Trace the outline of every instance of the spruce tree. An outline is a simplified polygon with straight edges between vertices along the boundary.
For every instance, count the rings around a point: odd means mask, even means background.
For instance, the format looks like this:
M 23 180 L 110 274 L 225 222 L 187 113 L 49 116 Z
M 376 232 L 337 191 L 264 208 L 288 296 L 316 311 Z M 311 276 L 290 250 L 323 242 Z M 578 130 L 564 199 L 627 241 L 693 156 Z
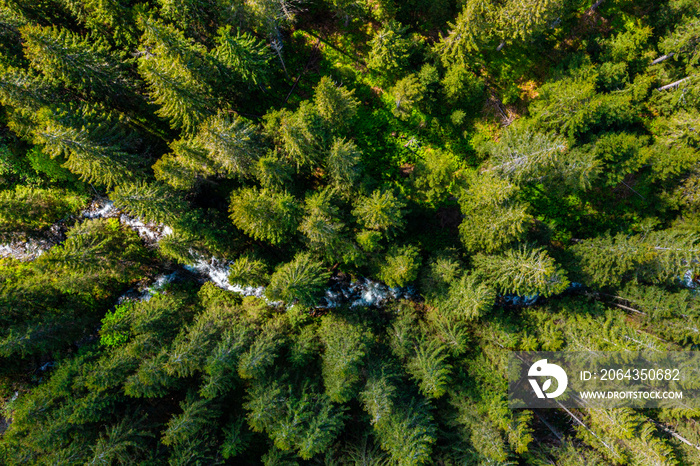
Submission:
M 290 194 L 271 191 L 266 189 L 260 190 L 253 188 L 245 188 L 232 193 L 230 208 L 230 216 L 235 226 L 239 228 L 253 238 L 266 241 L 275 245 L 288 241 L 291 235 L 297 228 L 300 216 L 300 207 L 298 201 Z
M 279 300 L 289 303 L 297 301 L 304 305 L 314 305 L 330 276 L 329 272 L 325 271 L 321 262 L 316 261 L 309 253 L 298 253 L 291 262 L 279 266 L 270 278 L 270 283 L 266 291 L 266 296 L 272 300 Z
M 479 254 L 474 257 L 474 264 L 477 269 L 477 273 L 502 293 L 510 293 L 522 296 L 526 296 L 538 294 L 546 297 L 560 293 L 568 287 L 569 283 L 564 272 L 546 252 L 540 249 L 528 249 L 524 247 L 516 249 L 511 249 L 500 255 L 489 255 Z

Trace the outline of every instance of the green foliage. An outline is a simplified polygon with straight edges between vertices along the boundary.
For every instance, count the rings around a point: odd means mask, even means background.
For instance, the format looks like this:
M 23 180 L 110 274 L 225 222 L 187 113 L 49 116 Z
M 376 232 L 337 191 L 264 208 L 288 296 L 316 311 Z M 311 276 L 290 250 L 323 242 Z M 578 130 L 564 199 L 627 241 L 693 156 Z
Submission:
M 278 267 L 272 275 L 266 293 L 268 299 L 279 300 L 289 303 L 297 301 L 305 305 L 312 305 L 316 303 L 319 295 L 324 288 L 331 274 L 324 269 L 322 262 L 316 261 L 309 253 L 301 253 L 296 255 L 292 261 Z
M 129 315 L 133 308 L 133 304 L 128 302 L 116 306 L 114 310 L 107 312 L 102 320 L 102 327 L 100 331 L 100 344 L 108 347 L 119 346 L 126 342 L 129 338 L 128 323 Z
M 613 236 L 607 235 L 583 241 L 573 247 L 573 252 L 578 256 L 581 269 L 588 282 L 598 287 L 619 287 L 623 281 L 630 280 L 634 282 L 661 283 L 677 281 L 684 275 L 688 265 L 697 261 L 696 236 L 674 231 L 655 231 L 647 234 L 630 236 L 622 234 Z
M 390 93 L 392 101 L 392 112 L 397 118 L 404 119 L 409 118 L 416 104 L 422 100 L 425 88 L 415 75 L 412 74 L 400 80 L 391 88 Z
M 109 52 L 109 48 L 103 40 L 86 39 L 66 30 L 29 25 L 25 25 L 20 30 L 23 40 L 24 52 L 33 67 L 52 81 L 61 81 L 66 85 L 88 93 L 93 96 L 102 97 L 110 96 L 114 99 L 125 96 L 129 90 L 130 84 L 118 58 Z
M 276 245 L 285 242 L 296 229 L 300 218 L 300 205 L 293 196 L 287 193 L 276 192 L 265 189 L 261 190 L 254 188 L 246 188 L 235 192 L 231 195 L 230 216 L 234 225 L 253 238 L 266 241 Z
M 446 101 L 451 105 L 467 109 L 477 109 L 484 96 L 484 84 L 482 80 L 463 67 L 455 65 L 449 68 L 441 82 Z
M 489 255 L 479 254 L 474 257 L 474 264 L 477 269 L 477 273 L 484 277 L 487 282 L 492 284 L 502 293 L 510 293 L 523 296 L 538 294 L 546 297 L 560 293 L 568 287 L 569 283 L 564 272 L 546 252 L 540 249 L 529 249 L 522 247 L 515 250 L 509 250 L 500 255 Z
M 409 245 L 401 247 L 392 247 L 388 252 L 380 266 L 378 277 L 390 287 L 404 286 L 416 280 L 420 266 L 422 261 L 419 250 L 414 246 Z
M 330 315 L 323 318 L 319 331 L 320 338 L 324 347 L 322 371 L 326 395 L 333 401 L 337 403 L 345 403 L 356 396 L 358 389 L 357 385 L 360 379 L 361 364 L 369 348 L 371 335 L 360 325 L 352 323 L 340 317 Z
M 327 77 L 323 77 L 314 90 L 314 104 L 320 117 L 329 128 L 341 128 L 348 125 L 356 113 L 359 103 L 353 96 L 353 92 L 344 87 L 337 86 Z
M 176 220 L 178 214 L 186 210 L 188 205 L 175 193 L 166 186 L 157 184 L 147 185 L 143 183 L 137 184 L 126 184 L 119 186 L 112 192 L 111 197 L 115 205 L 131 214 L 148 222 L 173 224 Z
M 241 256 L 232 263 L 229 267 L 229 273 L 228 277 L 229 283 L 247 286 L 260 286 L 267 282 L 268 278 L 267 267 L 263 261 L 255 259 L 250 256 Z
M 399 198 L 390 190 L 376 190 L 368 197 L 362 197 L 358 200 L 352 213 L 365 228 L 392 234 L 402 229 L 405 223 L 404 219 L 406 203 Z
M 700 232 L 699 109 L 700 25 L 695 1 L 585 3 L 580 0 L 355 1 L 233 0 L 0 0 L 0 456 L 1 464 L 444 464 L 697 464 L 697 409 L 554 410 L 541 415 L 508 409 L 506 353 L 513 351 L 679 351 L 700 346 L 697 236 Z M 112 198 L 120 218 L 90 219 L 78 214 L 91 196 Z M 143 242 L 127 217 L 169 226 L 167 236 Z M 174 280 L 164 287 L 148 286 L 156 276 Z M 536 306 L 511 297 L 537 297 Z
M 507 181 L 498 178 L 491 173 L 487 172 L 472 176 L 470 186 L 462 192 L 459 201 L 464 218 L 459 228 L 461 241 L 468 251 L 478 251 L 491 252 L 499 250 L 511 243 L 523 238 L 527 226 L 531 219 L 527 212 L 527 206 L 517 200 L 516 195 L 519 189 Z
M 302 459 L 309 459 L 328 448 L 343 425 L 344 417 L 341 410 L 334 406 L 326 395 L 316 392 L 306 384 L 295 392 L 291 386 L 275 381 L 254 384 L 248 394 L 248 399 L 244 405 L 248 412 L 248 421 L 255 432 L 266 432 L 277 448 L 284 451 L 295 450 Z
M 355 187 L 360 175 L 361 171 L 359 164 L 361 157 L 361 152 L 353 142 L 342 139 L 335 139 L 326 159 L 326 167 L 329 178 L 337 189 L 348 197 Z
M 368 67 L 379 72 L 393 74 L 405 67 L 411 51 L 412 43 L 411 39 L 405 36 L 408 28 L 393 20 L 389 20 L 377 33 L 370 42 L 371 50 L 369 54 Z
M 444 395 L 448 387 L 450 380 L 451 366 L 446 361 L 448 355 L 445 347 L 434 340 L 424 340 L 419 343 L 415 349 L 415 354 L 409 361 L 407 366 L 410 373 L 418 382 L 418 387 L 422 394 L 428 398 L 439 398 Z
M 9 236 L 13 233 L 35 233 L 49 227 L 54 223 L 69 215 L 77 213 L 80 208 L 84 206 L 86 201 L 84 196 L 70 193 L 60 189 L 46 189 L 18 186 L 13 190 L 0 191 L 0 235 Z
M 248 33 L 237 30 L 235 36 L 230 25 L 220 28 L 216 39 L 217 46 L 213 53 L 221 68 L 221 72 L 231 80 L 255 85 L 263 83 L 267 78 L 269 62 L 271 55 L 265 44 Z

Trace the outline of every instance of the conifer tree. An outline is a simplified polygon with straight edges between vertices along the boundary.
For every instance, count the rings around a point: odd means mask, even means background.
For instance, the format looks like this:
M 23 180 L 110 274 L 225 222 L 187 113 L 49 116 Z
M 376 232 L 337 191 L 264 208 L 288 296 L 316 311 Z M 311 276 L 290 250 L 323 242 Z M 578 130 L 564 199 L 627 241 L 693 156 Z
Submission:
M 74 121 L 68 118 L 60 119 L 55 115 L 47 115 L 42 126 L 36 129 L 34 133 L 35 142 L 44 145 L 44 151 L 53 158 L 66 160 L 64 166 L 86 181 L 111 187 L 135 179 L 136 157 L 128 151 L 133 135 L 126 134 L 119 121 L 110 116 L 93 120 L 91 115 L 87 114 Z M 84 125 L 79 129 L 75 126 Z
M 362 197 L 358 200 L 352 213 L 365 228 L 376 230 L 386 233 L 392 234 L 402 229 L 405 222 L 403 218 L 405 214 L 404 210 L 406 203 L 400 199 L 390 190 L 376 190 L 368 197 Z
M 135 184 L 124 184 L 117 186 L 110 196 L 116 206 L 125 210 L 130 214 L 140 218 L 147 222 L 174 224 L 179 214 L 187 210 L 187 204 L 166 186 L 154 183 L 148 184 L 142 182 Z
M 275 190 L 285 189 L 291 183 L 294 169 L 280 154 L 276 149 L 269 152 L 264 156 L 259 159 L 255 168 L 255 176 L 264 188 Z
M 526 212 L 526 206 L 516 200 L 518 188 L 506 181 L 500 179 L 489 173 L 482 173 L 471 177 L 469 189 L 463 190 L 459 200 L 464 219 L 460 225 L 460 238 L 468 251 L 480 251 L 491 252 L 501 249 L 510 243 L 522 238 L 531 217 Z
M 407 245 L 402 247 L 395 246 L 390 249 L 385 257 L 383 262 L 380 266 L 378 277 L 388 285 L 392 287 L 399 286 L 404 286 L 417 279 L 419 269 L 422 261 L 418 248 L 411 245 Z
M 539 180 L 545 177 L 560 164 L 559 160 L 566 148 L 563 138 L 553 135 L 534 133 L 526 129 L 515 129 L 511 127 L 504 131 L 498 144 L 495 145 L 492 151 L 492 157 L 495 171 L 516 184 L 530 181 Z
M 474 275 L 463 274 L 461 278 L 455 278 L 450 284 L 447 293 L 443 296 L 438 296 L 437 300 L 437 308 L 444 313 L 461 319 L 465 319 L 469 320 L 478 318 L 490 310 L 494 303 L 495 295 L 491 289 L 483 283 L 479 283 Z
M 273 127 L 272 131 L 279 132 L 285 151 L 298 170 L 303 167 L 312 167 L 318 164 L 322 158 L 322 154 L 327 142 L 328 132 L 315 106 L 305 100 L 295 112 L 283 111 L 279 113 L 279 128 Z
M 77 20 L 91 30 L 121 46 L 132 46 L 138 41 L 138 34 L 134 19 L 134 12 L 128 3 L 121 0 L 117 1 L 91 0 L 57 0 L 62 4 L 75 16 Z
M 32 188 L 24 186 L 18 186 L 13 190 L 0 191 L 0 235 L 8 237 L 15 233 L 28 233 L 35 232 L 48 227 L 65 216 L 75 213 L 85 202 L 84 197 L 57 189 L 50 189 Z
M 182 129 L 188 133 L 193 133 L 198 124 L 215 112 L 216 104 L 212 96 L 213 92 L 205 77 L 211 74 L 211 66 L 206 59 L 206 50 L 200 44 L 196 45 L 187 40 L 182 32 L 151 18 L 141 17 L 139 21 L 144 33 L 141 45 L 146 49 L 141 55 L 138 62 L 139 73 L 148 85 L 150 98 L 160 107 L 156 114 L 168 119 L 173 127 Z
M 528 249 L 524 247 L 516 249 L 511 249 L 500 255 L 489 255 L 479 254 L 474 257 L 474 264 L 481 276 L 495 287 L 502 293 L 510 293 L 523 296 L 538 294 L 546 297 L 560 293 L 568 287 L 569 283 L 564 272 L 546 252 L 540 249 Z
M 423 395 L 429 398 L 439 398 L 444 395 L 448 387 L 452 367 L 446 360 L 448 356 L 445 346 L 433 339 L 424 339 L 416 346 L 414 356 L 409 359 L 407 367 L 412 376 L 418 381 L 418 385 L 420 390 Z
M 406 119 L 410 117 L 411 113 L 415 107 L 422 99 L 425 89 L 414 73 L 397 82 L 390 92 L 392 100 L 392 112 L 397 118 Z
M 361 365 L 370 345 L 371 334 L 360 325 L 339 317 L 328 315 L 323 318 L 319 331 L 320 339 L 324 346 L 322 372 L 326 393 L 331 400 L 337 403 L 345 403 L 355 396 L 357 392 Z
M 607 235 L 582 241 L 572 248 L 578 259 L 582 271 L 588 282 L 597 287 L 619 287 L 623 280 L 631 280 L 635 282 L 666 283 L 680 280 L 691 264 L 698 260 L 698 250 L 695 236 L 672 230 L 650 232 L 650 234 L 629 236 L 622 234 L 614 236 Z
M 118 103 L 117 99 L 122 99 L 131 95 L 129 82 L 118 58 L 113 55 L 104 41 L 84 39 L 69 31 L 55 28 L 26 25 L 20 29 L 24 42 L 24 52 L 33 67 L 51 80 L 60 81 L 66 85 L 88 93 L 92 96 L 98 98 L 110 96 L 113 103 Z
M 457 17 L 454 23 L 447 23 L 450 29 L 448 34 L 435 46 L 444 64 L 453 63 L 464 66 L 471 53 L 480 49 L 483 45 L 488 43 L 493 33 L 493 26 L 498 10 L 496 4 L 491 0 L 470 0 L 464 4 L 462 11 Z
M 182 444 L 202 434 L 216 417 L 216 412 L 208 406 L 208 400 L 198 399 L 193 397 L 181 403 L 182 413 L 171 418 L 163 434 L 162 440 L 163 444 L 170 446 L 178 444 Z
M 206 120 L 199 128 L 196 136 L 193 140 L 194 144 L 206 152 L 208 157 L 216 166 L 220 166 L 224 172 L 230 175 L 246 175 L 250 173 L 260 155 L 260 142 L 257 137 L 254 126 L 240 118 L 232 118 L 220 111 L 218 114 Z
M 231 285 L 255 286 L 260 286 L 266 283 L 269 278 L 266 264 L 261 260 L 256 259 L 247 254 L 236 259 L 229 267 L 229 271 L 228 280 Z
M 348 126 L 352 119 L 356 114 L 359 103 L 353 96 L 353 91 L 348 91 L 347 88 L 335 85 L 329 77 L 323 77 L 314 90 L 314 103 L 319 115 L 327 126 L 336 130 Z
M 357 146 L 351 141 L 339 138 L 335 138 L 326 158 L 326 165 L 327 174 L 334 187 L 341 193 L 348 197 L 350 193 L 355 187 L 359 179 L 361 168 L 359 164 L 361 157 L 361 152 Z
M 307 382 L 296 393 L 291 386 L 275 381 L 266 381 L 253 384 L 248 391 L 245 407 L 248 411 L 248 423 L 255 432 L 266 432 L 277 448 L 283 451 L 295 450 L 302 459 L 310 459 L 315 455 L 326 450 L 335 439 L 343 425 L 344 419 L 341 409 L 335 406 L 325 394 L 316 392 Z
M 389 20 L 370 42 L 371 50 L 369 54 L 368 67 L 379 72 L 393 74 L 399 70 L 404 68 L 410 55 L 411 48 L 412 44 L 410 39 L 405 36 L 408 28 L 403 26 L 395 20 Z
M 289 303 L 297 301 L 304 305 L 314 305 L 331 274 L 323 269 L 322 263 L 315 260 L 307 253 L 298 253 L 291 262 L 279 266 L 270 278 L 270 284 L 266 290 L 266 296 L 272 300 L 279 300 Z
M 498 28 L 502 31 L 501 39 L 509 42 L 514 39 L 525 41 L 538 34 L 543 33 L 552 22 L 558 18 L 563 11 L 564 4 L 564 0 L 506 0 L 499 10 L 496 22 Z
M 345 225 L 339 218 L 340 214 L 339 210 L 333 203 L 333 191 L 327 188 L 307 197 L 303 219 L 300 224 L 299 229 L 306 237 L 312 250 L 316 251 L 333 260 L 342 254 L 342 249 L 347 248 L 347 241 L 344 236 Z
M 235 35 L 230 25 L 219 29 L 216 39 L 217 47 L 213 50 L 213 54 L 223 75 L 233 82 L 246 82 L 249 86 L 262 84 L 267 79 L 269 62 L 271 58 L 270 52 L 265 44 L 248 33 L 237 30 Z
M 283 335 L 284 327 L 281 326 L 279 322 L 270 321 L 247 350 L 239 359 L 237 369 L 239 376 L 243 379 L 262 379 L 266 372 L 273 364 L 284 342 Z
M 233 193 L 231 198 L 230 215 L 234 225 L 253 238 L 266 241 L 276 245 L 287 241 L 298 225 L 300 212 L 299 204 L 292 195 L 285 193 L 279 193 L 265 189 L 261 190 L 254 188 L 245 188 Z

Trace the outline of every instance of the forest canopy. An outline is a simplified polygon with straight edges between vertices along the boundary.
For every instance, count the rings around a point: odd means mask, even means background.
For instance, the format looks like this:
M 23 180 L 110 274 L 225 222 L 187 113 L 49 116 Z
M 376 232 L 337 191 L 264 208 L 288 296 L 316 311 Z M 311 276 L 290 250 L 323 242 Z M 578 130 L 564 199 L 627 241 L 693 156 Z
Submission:
M 0 0 L 0 464 L 509 465 L 700 465 L 700 412 L 680 408 L 510 410 L 507 398 L 507 357 L 511 351 L 692 351 L 700 349 L 700 10 L 697 0 L 109 0 Z

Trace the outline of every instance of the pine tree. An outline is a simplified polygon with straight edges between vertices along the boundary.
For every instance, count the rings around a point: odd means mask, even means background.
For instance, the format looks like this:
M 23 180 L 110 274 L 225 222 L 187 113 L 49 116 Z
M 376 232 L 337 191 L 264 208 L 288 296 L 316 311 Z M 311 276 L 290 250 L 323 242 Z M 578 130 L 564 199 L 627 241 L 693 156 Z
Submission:
M 153 166 L 156 179 L 166 183 L 178 190 L 184 191 L 192 189 L 205 177 L 225 174 L 220 166 L 207 157 L 207 153 L 204 149 L 193 143 L 191 139 L 186 138 L 171 142 L 170 146 L 173 151 L 162 156 Z
M 526 41 L 532 37 L 542 33 L 549 27 L 552 22 L 558 18 L 563 11 L 564 7 L 564 0 L 506 0 L 499 10 L 496 25 L 500 30 L 502 40 L 509 42 L 515 39 Z
M 210 407 L 210 403 L 208 400 L 192 398 L 184 401 L 180 404 L 182 413 L 171 418 L 163 434 L 162 440 L 163 444 L 170 446 L 186 443 L 188 441 L 199 436 L 211 426 L 213 420 L 217 417 L 216 412 Z
M 353 96 L 353 91 L 349 91 L 344 87 L 335 85 L 329 77 L 323 77 L 314 90 L 314 103 L 319 115 L 328 127 L 337 130 L 348 126 L 352 119 L 356 114 L 359 103 Z
M 445 151 L 431 151 L 426 154 L 425 159 L 421 159 L 417 162 L 413 173 L 415 186 L 418 192 L 417 194 L 432 206 L 442 203 L 454 189 L 454 185 L 459 167 L 454 155 Z
M 116 207 L 123 209 L 129 213 L 147 222 L 171 224 L 176 222 L 179 214 L 187 210 L 187 204 L 175 193 L 166 186 L 154 183 L 150 185 L 142 182 L 135 184 L 124 184 L 116 187 L 110 196 Z
M 443 93 L 447 102 L 451 105 L 458 106 L 467 109 L 477 109 L 483 100 L 485 88 L 483 80 L 479 78 L 472 72 L 463 66 L 456 64 L 449 67 L 444 77 L 441 82 Z
M 516 201 L 517 187 L 487 172 L 471 176 L 469 189 L 463 190 L 459 199 L 462 213 L 466 216 L 460 225 L 460 239 L 468 251 L 479 251 L 492 252 L 502 249 L 508 244 L 523 238 L 527 226 L 531 219 L 526 211 L 528 206 Z
M 436 49 L 445 64 L 456 64 L 460 66 L 466 65 L 471 53 L 477 51 L 488 43 L 493 34 L 494 24 L 498 9 L 492 0 L 471 0 L 465 3 L 461 12 L 454 23 L 447 23 L 450 29 L 448 34 L 436 45 Z
M 500 255 L 489 255 L 479 254 L 474 257 L 474 264 L 478 271 L 477 273 L 490 283 L 502 293 L 510 293 L 522 296 L 526 296 L 538 294 L 546 297 L 560 293 L 568 287 L 569 283 L 563 270 L 557 266 L 554 260 L 542 249 L 529 249 L 522 247 L 515 250 L 511 249 Z
M 94 122 L 80 118 L 89 125 L 78 129 L 72 125 L 81 122 L 62 121 L 51 115 L 41 127 L 36 129 L 34 138 L 36 143 L 43 144 L 45 152 L 53 158 L 66 159 L 65 167 L 81 177 L 85 181 L 96 183 L 109 187 L 135 180 L 134 171 L 137 161 L 135 156 L 127 151 L 129 142 L 129 135 L 125 138 L 124 130 L 117 121 L 111 118 L 98 120 Z
M 299 222 L 300 212 L 300 205 L 292 195 L 285 193 L 279 193 L 265 189 L 261 190 L 254 188 L 244 188 L 233 193 L 231 198 L 230 215 L 234 225 L 253 238 L 266 241 L 275 245 L 283 243 L 288 240 L 291 235 L 297 228 Z
M 134 46 L 138 39 L 138 34 L 135 26 L 134 13 L 129 4 L 121 0 L 117 1 L 95 0 L 57 0 L 62 4 L 75 16 L 80 23 L 118 45 L 125 46 Z
M 243 379 L 261 379 L 273 364 L 284 342 L 284 327 L 278 322 L 270 321 L 256 338 L 245 353 L 239 358 L 237 369 L 239 376 Z
M 417 104 L 422 100 L 425 88 L 414 73 L 400 80 L 391 88 L 390 93 L 392 101 L 392 112 L 397 118 L 404 119 L 408 119 Z
M 368 60 L 368 67 L 383 74 L 387 73 L 391 75 L 404 68 L 411 53 L 412 41 L 405 36 L 408 28 L 403 26 L 395 20 L 389 20 L 383 27 L 373 38 L 370 43 L 371 49 Z
M 147 432 L 141 431 L 140 422 L 136 421 L 132 418 L 128 417 L 119 423 L 109 426 L 106 430 L 105 435 L 102 435 L 91 450 L 93 455 L 90 463 L 95 464 L 111 464 L 115 462 L 119 464 L 127 464 L 139 456 L 145 449 L 145 439 Z
M 509 127 L 502 135 L 498 144 L 494 145 L 492 155 L 493 170 L 516 184 L 540 180 L 548 175 L 551 170 L 555 170 L 563 153 L 567 150 L 563 138 L 549 134 L 534 133 L 527 129 L 516 129 Z
M 270 279 L 270 284 L 266 290 L 266 296 L 272 300 L 279 300 L 289 303 L 297 301 L 304 305 L 314 305 L 330 277 L 330 273 L 324 270 L 322 263 L 315 260 L 307 253 L 298 253 L 292 261 L 278 267 Z
M 413 378 L 417 380 L 419 389 L 423 395 L 429 398 L 439 398 L 444 395 L 447 390 L 450 380 L 450 376 L 452 368 L 450 364 L 446 362 L 448 354 L 444 345 L 432 339 L 424 339 L 419 342 L 415 349 L 415 354 L 408 361 L 407 367 Z
M 142 46 L 146 49 L 141 53 L 138 63 L 139 73 L 148 85 L 150 98 L 160 107 L 156 114 L 168 119 L 173 127 L 182 129 L 188 133 L 193 133 L 198 124 L 215 112 L 216 103 L 212 97 L 213 92 L 205 77 L 212 74 L 211 66 L 206 59 L 206 50 L 200 45 L 195 45 L 186 39 L 183 33 L 175 28 L 150 18 L 141 17 L 139 21 L 144 33 Z
M 437 307 L 441 312 L 447 315 L 451 315 L 461 320 L 464 319 L 469 320 L 476 319 L 482 316 L 494 305 L 495 295 L 491 289 L 483 283 L 479 283 L 474 275 L 464 274 L 460 279 L 454 279 L 450 284 L 447 293 L 443 296 L 439 296 L 436 301 Z
M 396 409 L 384 420 L 375 424 L 375 432 L 383 449 L 388 452 L 394 461 L 401 466 L 410 466 L 424 464 L 430 460 L 432 451 L 432 445 L 435 441 L 437 436 L 437 430 L 432 417 L 427 408 L 427 403 L 412 400 L 406 405 Z
M 362 155 L 361 152 L 354 143 L 343 138 L 335 138 L 326 158 L 326 166 L 327 175 L 333 186 L 341 193 L 346 196 L 349 196 L 351 192 L 357 185 L 361 172 L 360 160 Z
M 255 176 L 261 184 L 263 188 L 274 190 L 282 190 L 291 184 L 294 168 L 280 154 L 278 150 L 274 150 L 259 159 L 255 168 Z
M 216 166 L 220 166 L 224 172 L 230 175 L 248 175 L 260 156 L 260 144 L 254 126 L 240 118 L 232 118 L 220 111 L 216 116 L 207 119 L 199 128 L 193 142 L 198 147 L 205 151 L 208 157 Z
M 230 25 L 219 29 L 216 39 L 217 45 L 213 52 L 215 58 L 223 75 L 233 82 L 240 82 L 247 83 L 250 87 L 261 84 L 267 79 L 269 62 L 271 58 L 269 50 L 265 44 L 248 33 L 237 30 L 235 36 Z
M 249 255 L 245 255 L 236 259 L 229 267 L 228 282 L 233 285 L 252 286 L 260 286 L 268 282 L 269 277 L 266 264 L 261 260 L 255 259 Z
M 630 236 L 619 234 L 613 237 L 607 235 L 579 242 L 572 249 L 576 256 L 587 282 L 597 287 L 619 287 L 623 281 L 630 280 L 635 282 L 658 283 L 678 282 L 686 272 L 691 264 L 698 260 L 698 250 L 695 236 L 671 230 L 651 232 L 645 235 Z
M 304 101 L 294 113 L 283 111 L 279 113 L 279 128 L 273 127 L 268 130 L 278 132 L 286 153 L 298 170 L 303 167 L 314 167 L 320 163 L 328 135 L 328 130 L 325 126 L 323 120 L 312 103 Z
M 200 388 L 199 392 L 200 396 L 210 400 L 230 392 L 234 387 L 236 379 L 235 375 L 240 358 L 249 343 L 250 337 L 248 330 L 243 327 L 238 327 L 231 331 L 226 331 L 218 344 L 211 352 L 207 358 L 203 370 L 205 375 L 204 382 Z
M 371 334 L 360 325 L 339 317 L 328 315 L 323 318 L 319 330 L 320 339 L 324 346 L 322 372 L 326 393 L 331 400 L 337 403 L 345 403 L 354 397 L 357 393 L 357 386 L 360 379 L 360 371 L 364 358 L 370 347 Z
M 32 188 L 20 185 L 14 190 L 0 191 L 0 232 L 2 236 L 8 237 L 15 233 L 28 233 L 37 232 L 50 226 L 67 215 L 77 213 L 78 209 L 85 204 L 85 197 L 67 192 L 60 189 L 50 189 Z
M 343 426 L 344 420 L 342 409 L 335 406 L 326 395 L 314 391 L 308 384 L 303 384 L 297 394 L 290 385 L 283 385 L 276 381 L 256 383 L 249 389 L 244 406 L 248 411 L 248 421 L 252 429 L 257 432 L 266 432 L 277 448 L 283 451 L 294 450 L 303 459 L 307 460 L 326 450 L 336 438 Z
M 94 287 L 101 281 L 109 282 L 111 278 L 123 283 L 135 278 L 141 261 L 145 260 L 146 255 L 139 239 L 134 232 L 122 228 L 116 219 L 96 219 L 83 222 L 67 232 L 67 240 L 62 244 L 41 255 L 32 265 L 39 270 L 62 272 L 53 281 L 68 291 L 78 291 L 87 285 Z
M 338 258 L 346 244 L 344 236 L 345 225 L 339 218 L 340 214 L 339 210 L 333 203 L 333 190 L 326 188 L 307 197 L 303 219 L 300 224 L 299 229 L 307 238 L 310 248 L 333 260 Z
M 403 229 L 405 223 L 404 216 L 406 203 L 400 199 L 390 190 L 376 190 L 368 197 L 362 197 L 358 200 L 352 213 L 365 228 L 376 230 L 391 234 Z
M 394 246 L 388 252 L 380 266 L 378 277 L 390 287 L 405 286 L 409 283 L 415 281 L 418 276 L 418 272 L 422 261 L 419 250 L 415 246 L 407 245 L 402 247 Z
M 88 93 L 92 96 L 99 98 L 109 96 L 113 104 L 131 95 L 131 86 L 121 65 L 119 58 L 113 55 L 104 41 L 83 39 L 70 31 L 54 28 L 26 25 L 21 28 L 25 54 L 33 67 L 51 80 L 60 81 L 66 85 Z

